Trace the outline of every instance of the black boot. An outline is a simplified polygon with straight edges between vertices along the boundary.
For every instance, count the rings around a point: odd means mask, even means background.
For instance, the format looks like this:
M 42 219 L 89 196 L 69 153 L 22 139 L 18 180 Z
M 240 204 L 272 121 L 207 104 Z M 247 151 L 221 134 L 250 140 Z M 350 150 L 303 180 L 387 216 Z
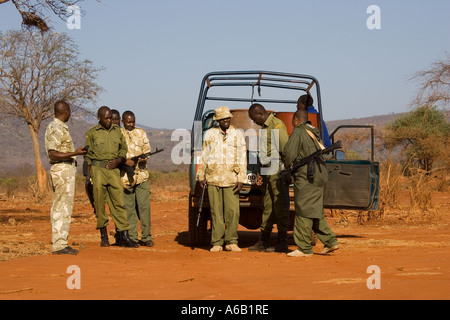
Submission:
M 286 252 L 288 251 L 287 236 L 287 232 L 278 232 L 278 240 L 276 245 L 274 249 L 275 252 Z
M 121 246 L 121 237 L 119 232 L 117 228 L 115 229 L 115 233 L 114 237 L 116 242 L 112 245 L 115 246 Z
M 257 243 L 254 245 L 248 248 L 249 251 L 256 251 L 261 252 L 266 251 L 269 247 L 269 241 L 271 233 L 272 232 L 262 231 L 261 235 Z
M 107 228 L 105 227 L 101 228 L 100 227 L 101 241 L 100 246 L 103 247 L 109 247 L 110 245 L 107 233 Z
M 117 232 L 119 233 L 120 242 L 119 246 L 123 247 L 127 247 L 136 248 L 140 246 L 135 242 L 130 239 L 129 236 L 128 230 L 124 230 L 124 231 Z

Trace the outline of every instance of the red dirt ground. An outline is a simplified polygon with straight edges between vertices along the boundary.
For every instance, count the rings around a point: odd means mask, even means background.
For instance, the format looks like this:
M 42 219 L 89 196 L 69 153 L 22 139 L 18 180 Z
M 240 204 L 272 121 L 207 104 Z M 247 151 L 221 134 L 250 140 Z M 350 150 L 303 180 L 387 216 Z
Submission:
M 340 250 L 328 255 L 317 255 L 307 258 L 292 258 L 280 253 L 254 253 L 246 249 L 258 239 L 259 232 L 240 227 L 240 245 L 243 251 L 239 253 L 224 252 L 210 253 L 207 248 L 190 248 L 189 241 L 187 210 L 187 190 L 152 192 L 152 232 L 156 247 L 132 249 L 112 247 L 103 249 L 99 245 L 99 235 L 95 228 L 95 218 L 86 197 L 82 194 L 76 197 L 69 241 L 72 246 L 81 250 L 78 256 L 52 256 L 50 241 L 49 203 L 37 204 L 30 201 L 0 200 L 0 300 L 82 300 L 86 299 L 191 300 L 246 300 L 367 299 L 373 300 L 420 299 L 450 299 L 450 271 L 449 194 L 435 194 L 439 214 L 428 214 L 427 219 L 410 219 L 403 209 L 386 215 L 384 219 L 366 221 L 363 225 L 357 222 L 355 211 L 344 213 L 349 220 L 345 223 L 338 217 L 327 217 L 330 225 L 339 238 Z M 66 282 L 72 274 L 66 271 L 73 264 L 80 268 L 81 289 L 69 290 Z M 380 267 L 380 289 L 368 289 L 367 282 L 372 273 L 368 273 L 368 267 L 373 265 Z M 322 246 L 319 242 L 313 251 L 321 252 Z M 290 250 L 295 248 L 290 232 Z

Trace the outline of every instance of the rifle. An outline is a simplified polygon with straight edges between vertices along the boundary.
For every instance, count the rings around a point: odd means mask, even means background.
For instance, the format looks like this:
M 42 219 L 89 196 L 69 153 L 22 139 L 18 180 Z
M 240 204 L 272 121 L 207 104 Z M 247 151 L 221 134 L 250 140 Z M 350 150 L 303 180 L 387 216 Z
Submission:
M 83 174 L 85 177 L 85 190 L 95 214 L 96 213 L 95 208 L 94 198 L 93 193 L 93 185 L 91 182 L 91 177 L 89 172 L 88 167 L 86 160 L 87 159 L 84 159 L 83 166 Z M 86 150 L 90 146 L 85 146 Z
M 158 149 L 157 147 L 156 151 L 143 154 L 130 158 L 135 163 L 134 166 L 128 166 L 123 164 L 119 167 L 124 170 L 127 175 L 129 183 L 129 186 L 132 187 L 135 185 L 134 177 L 135 173 L 135 169 L 138 163 L 139 158 L 140 159 L 144 159 L 148 157 L 164 151 L 164 149 Z
M 205 184 L 202 191 L 202 195 L 200 200 L 199 211 L 197 217 L 197 223 L 196 225 L 198 228 L 199 224 L 201 215 L 203 204 L 205 193 L 206 187 L 207 189 L 207 184 Z
M 330 152 L 334 151 L 334 150 L 342 148 L 342 144 L 340 140 L 336 142 L 329 147 L 325 149 L 317 151 L 306 157 L 300 159 L 296 159 L 290 166 L 280 172 L 279 176 L 285 184 L 288 176 L 292 176 L 301 166 L 307 165 L 307 177 L 309 181 L 314 179 L 315 173 L 315 162 L 320 163 L 324 163 L 323 155 Z

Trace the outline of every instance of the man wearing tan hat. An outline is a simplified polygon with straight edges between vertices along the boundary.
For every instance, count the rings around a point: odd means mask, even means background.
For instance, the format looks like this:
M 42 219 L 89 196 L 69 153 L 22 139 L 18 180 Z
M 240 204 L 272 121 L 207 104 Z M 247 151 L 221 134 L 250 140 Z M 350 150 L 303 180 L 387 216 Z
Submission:
M 213 120 L 217 121 L 218 125 L 210 129 L 205 133 L 202 150 L 202 159 L 198 169 L 198 179 L 203 187 L 207 185 L 211 211 L 212 223 L 211 252 L 218 252 L 223 250 L 224 243 L 226 251 L 241 251 L 237 244 L 238 240 L 237 230 L 239 222 L 239 193 L 242 188 L 244 183 L 247 183 L 247 170 L 246 145 L 243 133 L 231 125 L 232 114 L 226 106 L 216 108 Z

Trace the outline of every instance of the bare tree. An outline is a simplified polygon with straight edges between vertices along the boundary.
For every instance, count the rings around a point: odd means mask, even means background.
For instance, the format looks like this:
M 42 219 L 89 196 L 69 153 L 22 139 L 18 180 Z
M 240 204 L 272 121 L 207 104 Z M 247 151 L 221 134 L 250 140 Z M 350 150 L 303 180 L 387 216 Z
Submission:
M 0 112 L 9 115 L 23 119 L 27 125 L 33 142 L 35 161 L 40 190 L 44 190 L 46 186 L 46 173 L 43 167 L 39 150 L 38 134 L 42 121 L 52 116 L 54 103 L 59 100 L 66 100 L 74 109 L 93 102 L 98 94 L 102 89 L 95 81 L 101 68 L 94 68 L 91 61 L 85 60 L 80 62 L 78 48 L 70 37 L 65 34 L 47 32 L 43 34 L 26 30 L 24 31 L 9 31 L 6 35 L 0 34 Z
M 0 0 L 0 4 L 9 3 L 13 4 L 22 17 L 22 24 L 27 27 L 38 28 L 41 32 L 45 32 L 49 30 L 48 21 L 47 17 L 49 13 L 53 13 L 61 19 L 66 20 L 70 14 L 67 10 L 69 6 L 75 5 L 82 0 Z
M 416 73 L 412 78 L 420 81 L 420 89 L 416 101 L 413 103 L 418 106 L 426 105 L 431 106 L 441 104 L 446 108 L 450 102 L 450 56 L 448 53 L 446 59 L 433 63 L 430 69 L 421 71 Z

